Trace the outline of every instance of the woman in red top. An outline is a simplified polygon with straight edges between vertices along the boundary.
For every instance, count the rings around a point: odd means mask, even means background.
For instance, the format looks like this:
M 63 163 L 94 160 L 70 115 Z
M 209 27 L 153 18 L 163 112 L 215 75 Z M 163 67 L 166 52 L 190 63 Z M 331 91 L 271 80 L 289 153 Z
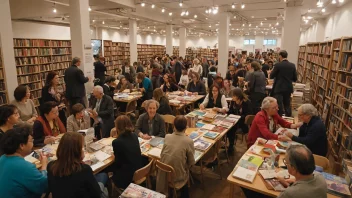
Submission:
M 248 134 L 247 145 L 248 148 L 254 144 L 258 137 L 263 138 L 269 140 L 284 140 L 284 136 L 280 135 L 274 134 L 278 128 L 277 125 L 279 125 L 284 128 L 290 128 L 292 129 L 300 127 L 301 123 L 297 124 L 292 124 L 288 122 L 278 115 L 278 107 L 277 100 L 272 97 L 266 97 L 263 101 L 261 107 L 262 110 L 257 113 L 253 121 L 250 129 Z

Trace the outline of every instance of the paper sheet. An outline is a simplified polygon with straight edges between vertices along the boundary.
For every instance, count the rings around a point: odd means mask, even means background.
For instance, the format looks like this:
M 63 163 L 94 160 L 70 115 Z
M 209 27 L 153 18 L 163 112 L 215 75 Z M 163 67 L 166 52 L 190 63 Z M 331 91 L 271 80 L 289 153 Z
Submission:
M 98 151 L 93 154 L 93 155 L 97 160 L 102 162 L 109 158 L 110 157 L 112 156 L 101 151 Z
M 100 162 L 95 163 L 97 164 L 91 165 L 92 170 L 94 171 L 101 167 L 105 165 L 104 163 L 99 161 Z

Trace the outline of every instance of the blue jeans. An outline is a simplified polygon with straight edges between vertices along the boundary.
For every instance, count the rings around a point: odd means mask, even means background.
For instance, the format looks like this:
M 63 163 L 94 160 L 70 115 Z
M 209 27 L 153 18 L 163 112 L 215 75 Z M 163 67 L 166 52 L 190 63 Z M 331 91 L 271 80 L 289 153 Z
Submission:
M 109 178 L 108 177 L 107 173 L 102 172 L 100 173 L 99 173 L 95 175 L 94 175 L 98 183 L 100 183 L 98 182 L 102 183 L 105 187 L 107 183 Z

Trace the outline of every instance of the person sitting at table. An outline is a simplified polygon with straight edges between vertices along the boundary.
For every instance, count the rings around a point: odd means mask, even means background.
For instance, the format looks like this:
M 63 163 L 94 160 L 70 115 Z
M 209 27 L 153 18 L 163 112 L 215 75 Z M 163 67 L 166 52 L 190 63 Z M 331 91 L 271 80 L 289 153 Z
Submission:
M 179 89 L 177 85 L 173 82 L 173 78 L 168 74 L 164 74 L 163 78 L 164 82 L 164 84 L 162 86 L 162 91 L 165 92 L 170 92 L 177 91 Z
M 300 198 L 320 198 L 327 197 L 328 190 L 327 188 L 327 184 L 324 178 L 321 174 L 314 173 L 315 168 L 315 164 L 314 157 L 311 151 L 304 145 L 291 145 L 287 150 L 285 155 L 284 162 L 287 167 L 288 173 L 295 177 L 293 178 L 285 179 L 279 176 L 278 179 L 286 188 L 277 198 L 291 198 L 295 197 Z
M 112 143 L 115 159 L 114 163 L 112 166 L 113 171 L 113 175 L 112 179 L 115 185 L 120 188 L 125 188 L 132 182 L 133 176 L 135 171 L 139 169 L 145 165 L 143 157 L 142 157 L 139 143 L 137 135 L 133 132 L 134 128 L 132 123 L 130 119 L 124 115 L 120 115 L 115 121 L 115 126 L 118 136 Z
M 78 132 L 76 131 L 87 129 L 91 127 L 90 115 L 92 115 L 85 111 L 85 109 L 83 105 L 79 103 L 73 105 L 71 111 L 72 115 L 67 118 L 67 132 Z
M 81 133 L 71 132 L 67 132 L 61 137 L 56 153 L 57 160 L 51 161 L 48 165 L 48 191 L 51 192 L 53 198 L 78 197 L 100 198 L 108 179 L 107 173 L 102 172 L 94 175 L 92 169 L 89 165 L 82 162 L 85 156 L 83 148 L 84 146 L 84 138 Z
M 165 95 L 161 88 L 156 88 L 153 92 L 153 99 L 159 102 L 159 106 L 160 105 L 157 111 L 158 114 L 163 115 L 167 115 L 165 114 L 172 115 L 173 115 L 173 112 L 169 104 L 169 100 L 168 99 Z
M 145 77 L 145 74 L 140 72 L 137 75 L 137 81 L 139 84 L 139 91 L 141 91 L 143 95 L 142 100 L 143 101 L 151 99 L 153 94 L 153 88 L 151 80 L 149 78 Z
M 30 98 L 30 91 L 28 86 L 22 85 L 20 85 L 15 89 L 14 94 L 15 100 L 14 100 L 10 103 L 14 105 L 17 107 L 20 117 L 19 123 L 26 123 L 32 125 L 36 119 L 38 115 L 33 102 Z
M 133 90 L 133 85 L 125 78 L 127 77 L 123 77 L 121 78 L 120 79 L 120 80 L 116 88 L 116 89 L 118 92 L 122 92 L 127 89 L 129 89 L 131 91 L 132 88 Z
M 105 84 L 103 86 L 104 94 L 110 96 L 112 99 L 114 95 L 114 92 L 116 85 L 115 83 L 116 79 L 114 76 L 108 76 L 105 81 Z
M 189 95 L 195 94 L 198 95 L 206 95 L 206 89 L 204 83 L 200 81 L 200 77 L 198 73 L 196 73 L 192 72 L 191 75 L 192 80 L 189 84 L 188 82 L 187 91 Z
M 145 108 L 147 112 L 140 115 L 137 121 L 136 126 L 136 132 L 140 138 L 147 139 L 149 139 L 153 138 L 150 136 L 164 137 L 165 135 L 165 122 L 163 118 L 157 113 L 157 109 L 158 109 L 160 105 L 158 104 L 160 103 L 155 100 L 148 100 L 143 103 Z
M 53 101 L 57 103 L 59 107 L 59 117 L 62 123 L 66 126 L 66 122 L 67 118 L 66 113 L 66 109 L 64 101 L 64 86 L 63 84 L 60 88 L 59 81 L 59 76 L 56 72 L 52 71 L 49 71 L 47 75 L 45 83 L 45 85 L 42 90 L 42 96 L 40 99 L 40 103 L 41 105 L 49 101 Z
M 283 119 L 278 113 L 278 107 L 277 100 L 272 97 L 266 97 L 263 101 L 261 107 L 262 110 L 256 114 L 248 134 L 247 143 L 248 148 L 254 144 L 258 137 L 263 138 L 269 140 L 284 140 L 285 136 L 283 135 L 274 134 L 277 129 L 277 124 L 284 128 L 288 128 L 295 129 L 301 126 L 303 123 L 293 124 Z
M 220 89 L 220 93 L 224 95 L 225 95 L 226 98 L 230 98 L 234 96 L 230 95 L 234 92 L 231 91 L 235 89 L 235 87 L 231 85 L 230 81 L 226 79 L 224 79 L 223 84 L 224 84 L 223 88 Z
M 212 91 L 207 94 L 203 102 L 199 106 L 201 110 L 204 110 L 206 108 L 213 108 L 213 110 L 214 110 L 221 113 L 226 113 L 228 110 L 228 104 L 226 100 L 225 96 L 220 93 L 220 89 L 217 85 L 213 85 L 210 89 Z
M 4 152 L 0 159 L 0 191 L 1 197 L 8 198 L 26 197 L 35 198 L 40 198 L 47 190 L 48 184 L 46 167 L 48 162 L 47 157 L 39 153 L 39 159 L 41 166 L 38 171 L 35 164 L 26 161 L 24 157 L 32 153 L 33 145 L 33 139 L 30 133 L 28 125 L 25 127 L 20 127 L 8 130 L 4 135 L 0 143 L 1 148 Z
M 305 145 L 311 150 L 313 154 L 324 156 L 326 156 L 327 152 L 327 142 L 326 129 L 325 125 L 321 119 L 318 115 L 317 109 L 311 104 L 302 104 L 298 109 L 298 118 L 303 121 L 303 125 L 299 129 L 299 134 L 300 135 L 296 136 L 289 132 L 285 132 L 286 137 L 286 141 L 291 140 Z
M 33 128 L 34 147 L 35 146 L 43 146 L 43 144 L 48 144 L 56 142 L 54 136 L 67 132 L 65 127 L 61 121 L 58 116 L 59 112 L 58 107 L 56 102 L 50 101 L 45 103 L 41 106 L 41 114 L 34 123 Z
M 114 115 L 113 102 L 112 98 L 108 96 L 103 93 L 103 88 L 99 85 L 94 87 L 93 91 L 93 95 L 94 97 L 90 105 L 91 109 L 89 112 L 94 120 L 101 120 L 100 123 L 95 126 L 95 134 L 98 139 L 110 137 L 110 132 L 113 127 L 114 127 Z M 102 138 L 100 134 L 100 133 L 100 129 L 102 133 Z
M 195 150 L 193 141 L 188 137 L 184 134 L 187 128 L 187 119 L 182 115 L 177 115 L 174 121 L 174 127 L 175 131 L 171 134 L 167 134 L 164 141 L 164 145 L 162 149 L 160 157 L 161 157 L 160 161 L 173 167 L 175 171 L 174 182 L 175 186 L 181 187 L 181 198 L 189 198 L 188 183 L 189 177 L 190 167 L 195 164 L 195 160 L 194 156 Z M 157 191 L 165 193 L 168 186 L 166 176 L 164 172 L 159 172 L 157 176 Z
M 240 115 L 241 117 L 240 118 L 234 126 L 228 131 L 227 136 L 229 140 L 229 147 L 228 152 L 233 154 L 234 150 L 234 143 L 236 135 L 236 131 L 240 129 L 243 134 L 247 134 L 249 129 L 248 130 L 248 126 L 245 123 L 245 119 L 247 115 L 251 115 L 252 114 L 252 110 L 250 101 L 248 100 L 248 96 L 239 88 L 235 88 L 235 89 L 231 91 L 232 99 L 229 109 L 228 114 Z

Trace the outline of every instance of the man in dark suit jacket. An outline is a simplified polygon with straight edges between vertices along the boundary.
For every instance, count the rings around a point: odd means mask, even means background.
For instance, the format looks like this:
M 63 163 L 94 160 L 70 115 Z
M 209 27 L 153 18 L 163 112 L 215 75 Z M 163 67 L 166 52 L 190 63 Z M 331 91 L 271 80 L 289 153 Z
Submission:
M 71 108 L 74 104 L 80 103 L 84 105 L 85 107 L 85 103 L 83 99 L 86 95 L 86 92 L 84 84 L 89 81 L 89 77 L 85 77 L 82 70 L 81 70 L 77 67 L 80 66 L 81 61 L 80 58 L 76 57 L 72 59 L 72 65 L 68 68 L 65 70 L 65 74 L 64 79 L 66 86 L 66 97 L 68 100 Z
M 101 86 L 95 86 L 93 90 L 93 94 L 94 98 L 91 101 L 90 107 L 93 109 L 90 112 L 97 121 L 98 119 L 100 123 L 95 127 L 95 133 L 98 139 L 101 139 L 100 133 L 100 129 L 102 130 L 102 134 L 103 138 L 111 137 L 110 136 L 110 132 L 111 130 L 114 126 L 114 116 L 113 101 L 111 97 L 104 94 L 103 89 Z
M 182 69 L 183 65 L 178 61 L 176 56 L 174 56 L 173 59 L 173 61 L 171 62 L 173 66 L 173 73 L 176 78 L 176 82 L 179 82 L 182 74 Z
M 105 73 L 107 70 L 104 64 L 105 62 L 105 58 L 98 55 L 97 54 L 96 61 L 93 65 L 94 67 L 94 77 L 95 79 L 99 79 L 99 82 L 95 82 L 94 85 L 99 85 L 103 86 L 103 85 L 105 81 Z
M 291 108 L 290 99 L 293 92 L 293 87 L 292 83 L 297 81 L 297 73 L 295 64 L 292 63 L 287 60 L 288 55 L 287 51 L 283 50 L 282 49 L 279 53 L 279 58 L 280 62 L 276 64 L 271 72 L 267 73 L 270 74 L 270 79 L 275 79 L 274 81 L 273 88 L 271 94 L 272 96 L 276 98 L 279 106 L 279 114 L 282 115 L 285 113 L 285 115 L 290 117 L 292 115 Z

